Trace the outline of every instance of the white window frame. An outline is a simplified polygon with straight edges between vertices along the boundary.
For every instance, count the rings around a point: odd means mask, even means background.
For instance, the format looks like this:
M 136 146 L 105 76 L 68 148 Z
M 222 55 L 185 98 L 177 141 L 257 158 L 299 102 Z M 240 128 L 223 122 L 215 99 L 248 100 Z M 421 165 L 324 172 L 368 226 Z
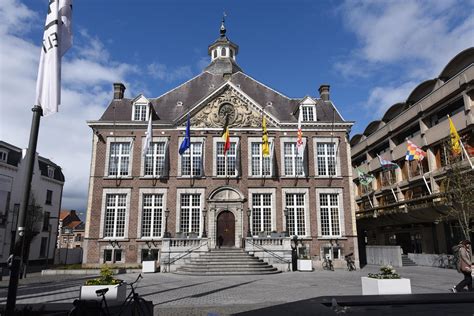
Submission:
M 276 189 L 270 188 L 249 188 L 248 190 L 250 199 L 249 200 L 249 206 L 252 210 L 250 221 L 250 228 L 251 230 L 253 235 L 258 235 L 259 232 L 254 232 L 253 229 L 253 211 L 255 206 L 253 204 L 253 195 L 256 194 L 270 194 L 271 196 L 271 231 L 277 230 L 276 229 Z
M 200 196 L 200 225 L 198 234 L 198 238 L 202 236 L 203 227 L 204 223 L 202 214 L 202 210 L 204 207 L 204 201 L 205 189 L 195 189 L 187 188 L 185 189 L 177 189 L 176 192 L 176 211 L 177 209 L 176 216 L 176 233 L 180 232 L 181 222 L 181 195 L 184 194 L 199 194 Z
M 222 137 L 214 137 L 213 140 L 213 176 L 216 177 L 220 177 L 224 178 L 229 177 L 238 177 L 239 175 L 238 161 L 240 148 L 240 141 L 239 137 L 229 137 L 229 138 L 231 145 L 234 143 L 236 148 L 235 149 L 235 163 L 234 174 L 227 174 L 227 167 L 229 154 L 229 150 L 225 156 L 225 175 L 217 175 L 218 166 L 217 165 L 217 147 L 218 143 L 225 143 L 225 142 Z
M 169 137 L 153 137 L 150 148 L 154 148 L 152 154 L 148 154 L 148 153 L 144 156 L 142 156 L 140 170 L 141 177 L 148 178 L 157 178 L 164 177 L 168 172 L 164 169 L 168 167 L 167 164 L 167 157 L 169 154 Z M 162 170 L 164 171 L 164 174 L 155 174 L 156 167 L 155 169 L 156 158 L 159 156 L 155 154 L 155 150 L 154 145 L 157 143 L 164 143 L 163 166 Z M 153 175 L 145 175 L 145 169 L 146 157 L 151 155 L 153 156 Z M 142 137 L 142 149 L 145 145 L 146 137 Z
M 148 121 L 149 117 L 149 107 L 152 105 L 148 103 L 137 102 L 133 104 L 132 109 L 132 121 Z M 139 107 L 140 108 L 140 112 L 137 114 L 139 115 L 138 119 L 135 117 L 137 113 L 137 107 Z M 143 117 L 143 112 L 142 108 L 144 107 L 145 109 L 145 117 Z
M 132 178 L 131 174 L 133 162 L 133 159 L 134 137 L 114 137 L 112 136 L 107 138 L 107 142 L 106 155 L 104 173 L 104 177 L 115 178 Z M 125 143 L 127 142 L 131 143 L 130 144 L 130 152 L 129 156 L 128 175 L 109 175 L 109 167 L 111 148 L 112 143 Z
M 301 105 L 300 110 L 303 111 L 302 116 L 302 121 L 305 122 L 315 122 L 316 120 L 316 108 L 314 104 L 312 105 L 308 105 L 304 104 L 306 105 Z M 306 111 L 311 111 L 309 112 L 304 112 Z M 307 118 L 305 117 L 306 115 L 307 117 Z
M 192 161 L 192 157 L 190 162 L 191 170 L 191 175 L 183 175 L 182 170 L 182 154 L 181 156 L 178 152 L 178 177 L 191 178 L 195 177 L 199 177 L 200 178 L 204 176 L 205 164 L 205 150 L 206 146 L 204 137 L 191 137 L 191 145 L 189 149 L 187 150 L 185 154 L 189 154 L 193 151 L 192 150 L 193 143 L 202 143 L 201 160 L 201 174 L 199 175 L 192 175 L 192 168 L 193 164 Z M 184 139 L 184 137 L 179 137 L 178 147 L 181 144 Z
M 286 230 L 286 219 L 284 214 L 284 210 L 286 206 L 286 194 L 304 194 L 304 204 L 305 202 L 304 208 L 305 216 L 304 214 L 305 222 L 305 235 L 299 235 L 297 236 L 304 237 L 310 237 L 311 235 L 310 221 L 309 200 L 309 189 L 307 188 L 283 188 L 282 191 L 282 211 L 281 215 L 283 219 L 283 224 Z
M 336 137 L 313 137 L 314 159 L 314 163 L 315 173 L 316 177 L 321 178 L 332 178 L 341 176 L 340 148 L 339 139 Z M 335 175 L 330 175 L 326 174 L 322 175 L 319 174 L 318 161 L 318 146 L 317 148 L 318 143 L 330 143 L 334 143 L 335 149 Z M 326 159 L 326 170 L 328 173 L 328 163 L 328 159 Z M 326 158 L 330 156 L 325 155 Z
M 116 189 L 112 188 L 108 189 L 104 188 L 103 190 L 102 199 L 101 215 L 100 222 L 100 238 L 107 240 L 121 240 L 128 239 L 129 218 L 130 212 L 130 203 L 131 189 L 121 188 Z M 104 231 L 106 207 L 106 198 L 108 194 L 126 194 L 126 204 L 125 219 L 124 236 L 120 237 L 104 237 Z
M 5 149 L 1 148 L 3 149 L 0 149 L 0 162 L 2 162 L 6 163 L 8 159 L 8 155 L 9 151 Z
M 113 246 L 107 245 L 108 246 L 101 247 L 100 258 L 101 265 L 103 263 L 125 263 L 126 249 L 124 248 L 114 248 Z M 105 257 L 104 256 L 105 250 L 111 250 L 112 252 L 112 260 L 110 261 L 105 261 Z M 119 261 L 115 261 L 115 251 L 118 251 L 116 250 L 121 250 L 121 260 Z
M 345 235 L 345 226 L 344 209 L 343 200 L 344 202 L 343 189 L 341 188 L 315 188 L 316 196 L 316 202 L 318 229 L 318 239 L 330 239 L 339 238 Z M 321 213 L 320 194 L 338 194 L 339 221 L 340 229 L 340 234 L 336 235 L 324 236 L 322 235 L 321 218 Z M 331 231 L 332 229 L 330 225 Z
M 263 160 L 264 158 L 262 154 L 262 138 L 256 137 L 248 137 L 248 176 L 256 178 L 269 177 L 274 177 L 274 146 L 274 137 L 268 139 L 269 144 L 270 148 L 270 156 L 268 157 L 270 161 L 270 175 L 263 175 L 263 164 L 264 166 Z M 259 143 L 260 145 L 259 163 L 260 169 L 260 174 L 253 174 L 253 169 L 252 158 L 254 157 L 252 153 L 252 144 Z
M 47 166 L 47 174 L 49 178 L 54 178 L 55 170 L 56 169 L 52 166 Z
M 146 240 L 150 240 L 163 238 L 164 234 L 165 226 L 165 216 L 164 212 L 167 208 L 167 194 L 168 190 L 159 188 L 145 188 L 139 190 L 139 202 L 138 213 L 137 232 L 137 236 L 139 236 L 139 239 Z M 163 215 L 162 213 L 161 233 L 159 237 L 142 237 L 142 233 L 143 199 L 144 194 L 157 194 L 162 195 L 163 200 L 162 205 Z
M 304 151 L 302 159 L 302 174 L 297 175 L 296 172 L 297 168 L 296 165 L 298 160 L 297 158 L 298 156 L 296 144 L 297 142 L 297 137 L 281 137 L 280 140 L 280 147 L 281 167 L 281 171 L 282 177 L 286 178 L 307 177 L 306 154 L 307 149 L 308 151 L 306 138 L 303 138 L 304 147 Z M 293 162 L 292 164 L 292 168 L 293 174 L 286 174 L 285 161 L 285 143 L 290 143 L 294 144 L 294 151 L 291 157 Z

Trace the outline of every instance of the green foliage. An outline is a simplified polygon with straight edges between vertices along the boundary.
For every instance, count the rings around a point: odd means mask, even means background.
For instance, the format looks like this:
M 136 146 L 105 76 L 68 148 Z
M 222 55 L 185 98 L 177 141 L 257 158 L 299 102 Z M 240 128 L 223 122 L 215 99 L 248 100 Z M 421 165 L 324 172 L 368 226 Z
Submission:
M 397 274 L 395 269 L 393 269 L 393 267 L 389 265 L 385 266 L 382 266 L 380 269 L 380 273 L 375 274 L 369 273 L 368 276 L 369 278 L 382 279 L 399 279 L 401 278 L 399 274 Z
M 123 281 L 118 279 L 113 278 L 113 270 L 105 264 L 101 269 L 100 273 L 100 277 L 96 279 L 87 280 L 85 284 L 86 285 L 115 285 L 119 284 Z

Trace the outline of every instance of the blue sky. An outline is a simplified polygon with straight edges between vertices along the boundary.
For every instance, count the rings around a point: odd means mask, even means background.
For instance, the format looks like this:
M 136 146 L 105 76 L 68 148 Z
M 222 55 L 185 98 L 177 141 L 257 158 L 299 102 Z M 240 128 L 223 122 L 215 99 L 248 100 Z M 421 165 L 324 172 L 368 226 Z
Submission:
M 386 109 L 396 102 L 404 101 L 412 89 L 423 81 L 438 76 L 445 64 L 459 52 L 474 45 L 474 1 L 451 0 L 435 1 L 266 1 L 226 1 L 75 0 L 73 17 L 74 45 L 63 58 L 63 102 L 59 113 L 42 120 L 38 148 L 40 154 L 51 159 L 63 167 L 66 178 L 63 207 L 84 210 L 86 206 L 91 144 L 91 132 L 84 121 L 99 118 L 112 96 L 112 82 L 121 81 L 127 85 L 126 96 L 133 97 L 141 93 L 148 97 L 156 97 L 198 74 L 209 62 L 206 47 L 217 38 L 222 12 L 227 12 L 226 24 L 228 37 L 241 47 L 236 61 L 247 74 L 290 97 L 317 96 L 319 84 L 331 84 L 331 97 L 346 120 L 356 121 L 352 134 L 362 131 L 370 121 L 381 117 Z M 0 73 L 1 139 L 21 147 L 27 147 L 42 33 L 48 0 L 0 0 Z

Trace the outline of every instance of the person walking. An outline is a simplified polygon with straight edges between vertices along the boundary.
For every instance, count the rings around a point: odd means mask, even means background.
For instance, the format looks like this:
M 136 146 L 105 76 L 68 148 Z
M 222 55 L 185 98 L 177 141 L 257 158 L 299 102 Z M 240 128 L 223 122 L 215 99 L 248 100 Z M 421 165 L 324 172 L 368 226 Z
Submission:
M 471 255 L 471 251 L 470 247 L 471 243 L 469 240 L 464 240 L 460 242 L 458 249 L 458 257 L 457 268 L 458 272 L 464 274 L 464 279 L 451 289 L 452 293 L 463 291 L 467 285 L 467 291 L 472 291 L 472 274 L 471 276 L 472 270 L 471 266 L 472 264 Z

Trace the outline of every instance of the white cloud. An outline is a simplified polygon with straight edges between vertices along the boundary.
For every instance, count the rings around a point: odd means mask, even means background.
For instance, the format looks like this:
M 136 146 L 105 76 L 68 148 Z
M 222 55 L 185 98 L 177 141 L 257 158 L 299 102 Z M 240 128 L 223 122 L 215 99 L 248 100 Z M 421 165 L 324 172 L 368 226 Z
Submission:
M 172 69 L 166 65 L 159 63 L 155 62 L 148 65 L 147 68 L 148 74 L 152 77 L 156 79 L 163 80 L 167 82 L 171 82 L 179 80 L 188 79 L 192 77 L 192 72 L 190 66 L 182 66 Z
M 474 44 L 474 2 L 449 0 L 441 1 L 422 0 L 418 1 L 399 1 L 395 0 L 379 1 L 373 0 L 361 2 L 348 0 L 338 9 L 348 30 L 354 33 L 358 42 L 358 46 L 350 52 L 343 62 L 336 62 L 333 67 L 338 73 L 351 80 L 355 77 L 369 80 L 376 79 L 376 85 L 369 93 L 365 104 L 372 112 L 374 117 L 382 115 L 387 108 L 396 102 L 405 101 L 412 89 L 417 85 L 425 80 L 437 77 L 446 64 L 458 53 Z
M 63 57 L 62 88 L 62 103 L 57 114 L 41 119 L 37 150 L 40 155 L 50 159 L 62 167 L 66 178 L 63 194 L 62 207 L 84 210 L 86 206 L 91 154 L 91 131 L 85 121 L 99 119 L 112 97 L 112 82 L 119 81 L 125 82 L 125 78 L 137 68 L 132 65 L 111 61 L 105 47 L 97 38 L 93 39 L 84 32 L 77 32 L 73 48 Z M 19 34 L 15 31 L 18 26 L 32 24 L 37 16 L 25 6 L 16 1 L 0 0 L 0 35 L 2 39 L 0 43 L 0 104 L 1 108 L 0 125 L 0 139 L 22 148 L 27 148 L 32 115 L 31 109 L 35 95 L 36 78 L 40 53 L 40 48 L 28 41 L 23 34 Z M 42 28 L 42 23 L 36 22 L 36 26 Z M 107 56 L 106 60 L 100 56 Z

